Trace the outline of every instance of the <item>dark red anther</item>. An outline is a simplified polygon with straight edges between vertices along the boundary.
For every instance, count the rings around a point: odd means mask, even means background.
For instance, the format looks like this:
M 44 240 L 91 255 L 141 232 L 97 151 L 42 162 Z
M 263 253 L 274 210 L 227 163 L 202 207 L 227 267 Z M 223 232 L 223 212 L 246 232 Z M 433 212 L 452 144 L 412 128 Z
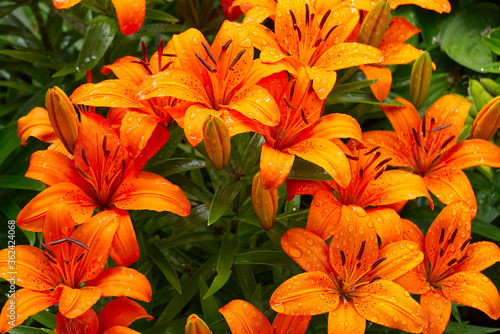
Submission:
M 386 257 L 382 257 L 380 258 L 372 264 L 371 269 L 372 270 L 374 269 L 384 261 L 388 258 Z
M 328 10 L 324 15 L 321 20 L 320 24 L 319 25 L 319 29 L 321 30 L 326 22 L 327 19 L 331 12 L 331 9 L 328 9 Z
M 472 239 L 472 237 L 469 237 L 469 238 L 465 240 L 460 249 L 460 251 L 463 251 L 468 244 L 469 244 Z
M 242 55 L 245 53 L 246 49 L 242 49 L 235 57 L 229 67 L 230 70 L 234 70 L 233 66 L 235 66 L 237 62 L 241 59 Z
M 344 251 L 342 250 L 340 250 L 340 253 L 342 262 L 342 266 L 345 266 L 346 261 L 346 257 Z
M 363 240 L 361 244 L 361 246 L 356 258 L 359 262 L 361 259 L 365 248 L 366 242 L 366 240 Z

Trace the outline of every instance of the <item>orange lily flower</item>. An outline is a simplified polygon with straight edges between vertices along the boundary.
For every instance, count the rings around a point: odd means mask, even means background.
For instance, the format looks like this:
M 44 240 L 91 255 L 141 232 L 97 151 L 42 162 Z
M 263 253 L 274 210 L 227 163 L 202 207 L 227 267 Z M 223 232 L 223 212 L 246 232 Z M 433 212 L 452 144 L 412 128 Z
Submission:
M 380 151 L 384 157 L 393 157 L 388 165 L 410 168 L 412 172 L 422 177 L 429 191 L 436 195 L 439 200 L 446 204 L 461 199 L 468 203 L 474 215 L 477 209 L 475 196 L 467 176 L 463 173 L 462 169 L 480 165 L 484 165 L 492 167 L 500 167 L 500 148 L 493 144 L 477 138 L 456 143 L 462 129 L 471 103 L 464 99 L 453 95 L 444 95 L 427 110 L 422 120 L 411 103 L 403 99 L 397 98 L 405 106 L 399 107 L 380 106 L 389 119 L 395 131 L 371 131 L 363 133 L 363 143 L 380 146 Z
M 149 144 L 136 159 L 131 158 L 120 142 L 127 138 L 120 138 L 103 117 L 93 113 L 82 113 L 79 136 L 75 146 L 75 161 L 55 151 L 39 151 L 34 153 L 26 176 L 41 181 L 49 186 L 29 202 L 20 212 L 17 219 L 18 226 L 26 230 L 41 231 L 44 219 L 50 204 L 61 198 L 65 199 L 73 217 L 78 224 L 84 223 L 93 213 L 96 208 L 110 212 L 117 212 L 120 222 L 114 238 L 111 253 L 113 260 L 120 265 L 129 265 L 139 258 L 139 250 L 131 220 L 126 210 L 142 210 L 169 211 L 184 216 L 189 214 L 190 204 L 181 189 L 158 175 L 140 171 L 145 163 L 168 139 L 155 132 Z
M 470 138 L 477 138 L 487 140 L 491 140 L 500 127 L 500 96 L 497 96 L 488 102 L 480 111 L 474 120 L 473 124 L 471 129 Z
M 262 23 L 267 17 L 274 21 L 275 17 L 276 8 L 276 4 L 277 4 L 275 0 L 233 0 L 230 8 L 235 8 L 239 7 L 241 11 L 245 14 L 243 21 L 245 23 Z
M 253 45 L 250 39 L 248 31 L 240 24 L 225 21 L 218 33 L 211 47 L 201 32 L 195 29 L 190 29 L 178 35 L 173 35 L 172 42 L 182 69 L 171 69 L 157 75 L 152 76 L 141 84 L 140 99 L 147 99 L 168 96 L 195 103 L 187 109 L 183 120 L 178 121 L 184 129 L 187 138 L 192 146 L 198 145 L 203 139 L 203 128 L 210 116 L 219 117 L 229 126 L 234 118 L 242 118 L 249 122 L 273 126 L 278 123 L 279 115 L 278 107 L 269 92 L 256 84 L 261 78 L 288 69 L 282 65 L 278 66 L 264 65 L 258 60 L 253 60 Z M 236 135 L 241 128 L 233 127 L 230 136 Z
M 422 264 L 396 281 L 407 289 L 410 293 L 421 294 L 420 303 L 428 319 L 428 327 L 424 330 L 424 334 L 441 334 L 447 326 L 451 312 L 451 301 L 481 310 L 494 319 L 498 319 L 500 315 L 500 297 L 496 287 L 481 271 L 500 261 L 500 248 L 492 242 L 485 242 L 471 243 L 471 223 L 472 213 L 466 202 L 461 201 L 455 201 L 444 208 L 427 231 L 425 239 L 419 228 L 409 221 L 405 221 L 405 236 L 419 244 L 425 255 Z
M 146 4 L 146 0 L 111 0 L 115 8 L 120 29 L 123 34 L 128 35 L 135 33 L 141 27 L 145 17 Z M 72 7 L 80 2 L 82 0 L 53 0 L 53 5 L 58 9 L 66 9 Z
M 344 221 L 342 215 L 347 209 L 342 208 L 351 206 L 366 210 L 370 220 L 375 226 L 377 233 L 381 238 L 383 246 L 393 241 L 400 241 L 403 231 L 400 218 L 393 207 L 420 196 L 430 197 L 425 184 L 421 178 L 405 170 L 392 170 L 386 171 L 386 167 L 392 158 L 382 158 L 376 147 L 369 150 L 352 139 L 344 149 L 349 160 L 351 172 L 351 180 L 347 187 L 341 187 L 334 181 L 312 181 L 286 180 L 289 201 L 295 194 L 307 194 L 314 195 L 310 208 L 307 224 L 307 230 L 314 232 L 325 240 L 334 234 L 340 223 Z M 337 144 L 342 147 L 342 143 Z
M 295 316 L 328 313 L 328 333 L 364 333 L 366 325 L 365 319 L 391 328 L 395 328 L 414 333 L 421 332 L 426 324 L 425 315 L 417 302 L 411 298 L 407 291 L 392 281 L 408 272 L 422 261 L 424 255 L 413 241 L 401 241 L 389 244 L 379 250 L 375 228 L 364 211 L 355 207 L 345 207 L 344 220 L 338 232 L 334 234 L 329 246 L 315 233 L 299 228 L 291 229 L 284 234 L 281 241 L 284 251 L 307 272 L 292 277 L 277 288 L 271 297 L 270 305 L 277 312 Z
M 356 43 L 344 43 L 356 25 L 359 20 L 359 14 L 357 10 L 348 6 L 342 1 L 301 1 L 279 0 L 276 5 L 275 26 L 275 34 L 262 25 L 246 23 L 252 32 L 250 36 L 256 48 L 261 50 L 260 59 L 265 63 L 289 62 L 296 70 L 300 67 L 304 67 L 309 79 L 313 81 L 313 88 L 321 100 L 325 99 L 333 88 L 336 81 L 336 70 L 347 68 L 369 63 L 379 63 L 383 58 L 381 52 L 374 47 Z
M 251 304 L 241 300 L 234 300 L 218 310 L 224 317 L 230 328 L 232 334 L 304 334 L 308 328 L 311 317 L 310 315 L 297 316 L 287 315 L 279 313 L 275 318 L 272 325 L 263 313 Z
M 64 201 L 60 200 L 54 203 L 48 211 L 45 224 L 43 226 L 44 250 L 31 246 L 15 246 L 15 264 L 10 257 L 11 248 L 0 251 L 0 276 L 23 288 L 12 295 L 4 306 L 0 315 L 0 331 L 4 333 L 21 324 L 30 316 L 58 303 L 61 314 L 68 318 L 76 318 L 83 314 L 102 297 L 117 296 L 125 296 L 149 302 L 151 298 L 151 287 L 145 276 L 133 269 L 122 267 L 105 268 L 111 245 L 110 241 L 119 225 L 118 214 L 106 212 L 98 214 L 90 219 L 83 225 L 75 228 L 75 223 L 70 214 Z M 11 317 L 9 306 L 15 306 L 15 317 Z M 13 277 L 8 274 L 14 270 L 17 272 Z
M 127 327 L 137 319 L 145 319 L 149 321 L 153 319 L 137 302 L 124 297 L 120 297 L 108 302 L 101 310 L 97 316 L 95 311 L 91 308 L 79 317 L 75 318 L 66 318 L 58 311 L 56 318 L 56 325 L 55 334 L 72 334 L 76 333 L 97 334 L 136 334 L 140 333 Z
M 148 62 L 146 44 L 142 42 L 143 59 L 127 56 L 119 59 L 112 64 L 103 67 L 102 72 L 106 75 L 113 72 L 118 79 L 105 80 L 99 83 L 87 83 L 77 88 L 70 97 L 73 104 L 81 104 L 96 107 L 111 107 L 106 119 L 111 122 L 112 126 L 120 129 L 120 137 L 128 139 L 122 143 L 133 157 L 137 156 L 145 146 L 155 130 L 163 132 L 163 136 L 168 136 L 167 128 L 173 123 L 172 117 L 177 118 L 183 117 L 188 105 L 170 97 L 158 97 L 143 101 L 137 98 L 140 84 L 151 76 L 164 71 L 172 65 L 176 59 L 171 42 L 164 47 L 162 39 L 158 48 Z
M 345 114 L 329 114 L 321 117 L 325 100 L 320 99 L 311 87 L 312 82 L 308 77 L 304 68 L 297 71 L 297 77 L 288 81 L 287 73 L 281 73 L 262 80 L 260 84 L 273 93 L 281 111 L 281 116 L 278 126 L 256 128 L 251 130 L 263 134 L 266 141 L 262 148 L 260 164 L 260 176 L 262 184 L 266 189 L 275 189 L 284 182 L 290 171 L 296 156 L 312 162 L 325 169 L 337 183 L 344 187 L 348 185 L 351 179 L 349 161 L 335 140 L 339 138 L 352 138 L 360 140 L 361 136 L 361 129 L 355 119 Z M 232 127 L 244 126 L 243 122 L 233 121 Z

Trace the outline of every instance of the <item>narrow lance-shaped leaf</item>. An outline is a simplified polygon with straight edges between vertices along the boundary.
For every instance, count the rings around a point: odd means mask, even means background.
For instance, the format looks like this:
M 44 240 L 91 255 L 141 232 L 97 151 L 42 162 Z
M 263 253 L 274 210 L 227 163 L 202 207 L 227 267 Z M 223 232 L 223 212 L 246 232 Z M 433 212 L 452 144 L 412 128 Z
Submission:
M 226 177 L 221 180 L 218 186 L 211 204 L 208 222 L 208 225 L 210 225 L 217 221 L 224 213 L 228 207 L 232 204 L 234 199 L 243 187 L 241 182 L 230 177 Z

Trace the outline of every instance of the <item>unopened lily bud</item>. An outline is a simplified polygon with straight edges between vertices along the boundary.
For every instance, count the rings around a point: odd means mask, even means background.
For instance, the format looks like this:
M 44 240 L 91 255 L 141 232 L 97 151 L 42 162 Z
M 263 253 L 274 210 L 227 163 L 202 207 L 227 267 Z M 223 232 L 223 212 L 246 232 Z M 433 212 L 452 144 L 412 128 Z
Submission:
M 77 141 L 79 124 L 78 117 L 73 105 L 62 89 L 55 87 L 48 90 L 46 95 L 45 102 L 46 107 L 50 121 L 55 133 L 69 152 L 73 155 L 76 139 Z
M 205 124 L 203 132 L 206 150 L 213 166 L 218 170 L 222 170 L 228 163 L 231 151 L 231 146 L 229 132 L 223 120 L 216 116 L 211 115 Z
M 377 47 L 380 43 L 388 27 L 391 16 L 391 10 L 388 1 L 382 0 L 372 7 L 372 8 L 364 20 L 359 33 L 357 42 L 360 43 Z
M 195 314 L 192 314 L 187 320 L 186 326 L 185 329 L 185 334 L 212 334 L 212 333 L 209 328 L 204 321 Z
M 497 96 L 487 103 L 481 110 L 478 114 L 473 123 L 470 135 L 470 138 L 477 138 L 481 139 L 490 140 L 499 128 L 500 126 L 500 96 Z
M 412 68 L 410 82 L 410 100 L 416 109 L 420 109 L 424 104 L 428 96 L 430 89 L 432 75 L 433 65 L 430 56 L 428 52 L 423 52 L 415 61 Z
M 252 190 L 252 199 L 253 205 L 258 217 L 260 224 L 263 229 L 267 231 L 271 229 L 274 225 L 275 217 L 277 212 L 278 206 L 278 194 L 277 189 L 269 190 L 264 187 L 261 182 L 260 177 L 260 171 L 253 177 Z

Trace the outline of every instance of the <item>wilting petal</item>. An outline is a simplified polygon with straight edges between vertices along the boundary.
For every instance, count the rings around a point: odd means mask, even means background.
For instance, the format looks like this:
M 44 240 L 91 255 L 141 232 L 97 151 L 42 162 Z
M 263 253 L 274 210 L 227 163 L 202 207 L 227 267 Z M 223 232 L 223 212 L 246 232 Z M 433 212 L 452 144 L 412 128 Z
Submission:
M 456 144 L 448 150 L 433 163 L 430 169 L 431 170 L 447 167 L 457 167 L 461 169 L 469 168 L 475 166 L 482 165 L 499 168 L 500 166 L 500 148 L 496 145 L 490 142 L 480 139 L 469 139 Z
M 18 130 L 17 132 L 23 146 L 25 146 L 28 137 L 32 136 L 44 142 L 53 143 L 59 140 L 53 129 L 49 119 L 48 114 L 46 109 L 40 107 L 36 107 L 31 110 L 26 116 L 22 117 L 18 120 Z
M 430 196 L 427 191 L 427 187 L 422 177 L 404 170 L 391 170 L 383 172 L 377 179 L 370 182 L 362 196 L 358 204 L 363 207 L 370 206 L 376 206 L 393 204 L 405 200 L 410 200 L 419 197 L 428 197 L 430 202 L 431 200 Z
M 434 276 L 439 277 L 440 273 L 448 270 L 448 263 L 452 260 L 458 261 L 462 256 L 464 252 L 461 247 L 471 240 L 467 241 L 471 234 L 471 211 L 466 203 L 462 201 L 456 201 L 446 206 L 436 218 L 433 223 L 428 229 L 425 240 L 425 249 L 431 263 L 432 270 L 430 277 Z
M 276 150 L 266 143 L 263 143 L 260 163 L 260 175 L 263 186 L 267 189 L 275 189 L 284 182 L 292 167 L 295 156 L 287 153 Z
M 79 3 L 82 0 L 53 0 L 53 4 L 55 8 L 60 9 L 66 9 L 71 7 Z
M 277 312 L 295 316 L 302 315 L 320 314 L 332 311 L 336 308 L 339 302 L 339 293 L 330 275 L 323 272 L 316 271 L 301 274 L 294 276 L 279 286 L 272 295 L 270 301 L 271 308 Z
M 249 118 L 269 126 L 276 126 L 279 122 L 280 112 L 277 104 L 269 92 L 257 85 L 242 91 L 232 97 L 228 107 L 237 111 Z
M 28 317 L 44 310 L 58 303 L 60 293 L 60 289 L 53 291 L 35 291 L 28 289 L 21 289 L 16 291 L 14 295 L 7 300 L 2 309 L 0 316 L 0 332 L 5 333 L 14 327 L 22 324 Z M 8 308 L 13 306 L 15 307 L 13 312 Z M 14 326 L 10 325 L 14 322 Z
M 328 239 L 336 231 L 341 220 L 341 214 L 342 206 L 333 194 L 331 190 L 326 191 L 322 190 L 316 193 L 310 206 L 310 209 L 307 221 L 307 225 L 306 229 L 318 235 L 324 240 Z
M 65 182 L 60 182 L 44 190 L 34 198 L 22 209 L 17 218 L 17 222 L 18 226 L 26 230 L 38 232 L 42 232 L 43 221 L 50 205 L 63 197 L 69 208 L 73 218 L 77 224 L 81 224 L 91 216 L 95 207 L 99 205 L 78 187 L 71 183 Z
M 76 168 L 74 161 L 63 154 L 55 151 L 43 150 L 34 152 L 31 156 L 29 168 L 25 176 L 32 179 L 38 180 L 49 186 L 62 182 L 70 182 L 80 186 L 81 188 L 85 187 L 86 182 L 82 177 Z
M 155 174 L 147 172 L 140 172 L 136 177 L 129 179 L 121 184 L 110 201 L 110 205 L 113 204 L 117 207 L 124 210 L 152 210 L 160 212 L 165 211 L 169 211 L 182 216 L 187 216 L 190 211 L 190 203 L 180 188 L 161 177 Z
M 477 210 L 476 198 L 471 185 L 467 177 L 463 171 L 457 167 L 452 168 L 444 168 L 437 170 L 435 170 L 425 176 L 424 179 L 429 191 L 433 193 L 439 200 L 445 204 L 448 204 L 454 201 L 459 200 L 466 201 L 470 207 L 474 217 Z
M 131 81 L 134 85 L 139 86 L 143 80 L 145 80 L 149 75 L 149 74 L 141 63 L 139 58 L 130 56 L 126 56 L 116 60 L 113 64 L 103 66 L 101 71 L 104 75 L 108 75 L 112 71 L 117 78 L 119 79 Z
M 340 227 L 333 235 L 330 245 L 330 260 L 332 268 L 342 277 L 344 281 L 347 279 L 346 285 L 355 284 L 360 277 L 370 270 L 372 265 L 378 258 L 378 242 L 375 228 L 369 219 L 369 217 L 363 209 L 357 206 L 349 205 L 351 206 L 342 206 Z
M 394 9 L 400 5 L 410 4 L 414 4 L 426 9 L 433 10 L 439 13 L 449 13 L 451 9 L 450 3 L 446 0 L 390 0 L 390 4 L 392 9 Z
M 478 309 L 484 312 L 491 318 L 497 320 L 500 315 L 500 297 L 496 286 L 484 275 L 478 272 L 466 271 L 468 272 L 460 272 L 444 279 L 439 282 L 439 285 L 442 289 L 444 295 L 452 301 L 464 305 Z
M 418 130 L 421 119 L 418 112 L 415 108 L 410 102 L 405 100 L 401 98 L 394 99 L 399 102 L 405 105 L 400 107 L 396 106 L 380 106 L 391 123 L 395 131 L 399 133 L 406 133 L 411 134 L 413 129 Z
M 151 299 L 152 293 L 150 283 L 144 275 L 133 269 L 125 267 L 114 267 L 105 269 L 95 280 L 87 282 L 86 286 L 95 286 L 102 289 L 102 297 L 108 297 L 112 296 L 121 297 L 128 297 L 140 300 L 148 303 Z
M 358 288 L 357 293 L 363 296 L 354 299 L 354 304 L 356 309 L 359 314 L 368 320 L 387 327 L 400 329 L 408 332 L 417 333 L 421 332 L 424 328 L 427 322 L 425 314 L 419 304 L 411 298 L 410 294 L 403 288 L 392 281 L 384 280 L 378 280 L 370 284 Z
M 442 291 L 433 288 L 426 293 L 421 295 L 420 299 L 420 303 L 427 317 L 428 321 L 428 325 L 426 329 L 424 329 L 423 333 L 428 334 L 442 334 L 448 324 L 451 313 L 451 301 L 445 297 Z
M 87 311 L 80 316 L 76 318 L 67 318 L 63 316 L 61 312 L 58 312 L 56 316 L 56 324 L 55 333 L 60 334 L 88 333 L 98 333 L 99 327 L 99 322 L 97 316 L 95 312 L 91 307 Z
M 361 129 L 357 121 L 352 117 L 346 114 L 333 113 L 324 116 L 311 127 L 303 132 L 303 138 L 312 137 L 317 137 L 329 140 L 333 140 L 336 138 L 352 138 L 361 141 L 362 137 Z
M 127 80 L 106 80 L 95 84 L 91 83 L 83 84 L 76 89 L 70 97 L 72 102 L 75 104 L 81 104 L 98 107 L 109 107 L 132 108 L 144 108 L 145 106 L 136 97 L 137 86 L 133 83 Z
M 80 269 L 75 274 L 77 281 L 81 283 L 92 279 L 98 276 L 102 271 L 106 264 L 111 245 L 111 241 L 115 235 L 119 222 L 118 214 L 110 210 L 105 210 L 92 217 L 84 224 L 76 229 L 71 238 L 78 240 L 89 247 L 88 251 L 80 249 L 73 255 L 78 258 L 81 254 L 85 254 L 78 264 Z
M 229 326 L 232 333 L 250 334 L 265 333 L 272 333 L 272 328 L 270 322 L 261 311 L 251 304 L 241 300 L 234 300 L 218 310 L 224 317 Z
M 275 318 L 272 325 L 275 334 L 305 334 L 311 320 L 311 316 L 294 316 L 278 313 Z
M 404 240 L 403 235 L 403 228 L 400 216 L 393 210 L 388 208 L 383 208 L 379 209 L 371 209 L 366 211 L 370 218 L 370 221 L 374 224 L 377 234 L 381 238 L 381 243 L 380 247 L 383 247 L 392 242 Z
M 372 271 L 372 276 L 380 275 L 386 280 L 394 280 L 409 272 L 410 271 L 421 263 L 423 259 L 423 253 L 418 249 L 418 245 L 416 243 L 406 240 L 394 242 L 380 249 L 378 256 L 379 258 L 387 258 Z
M 368 80 L 374 80 L 378 79 L 380 80 L 369 86 L 373 94 L 378 101 L 383 101 L 389 94 L 392 82 L 392 73 L 389 68 L 378 66 L 365 65 L 361 65 L 360 68 L 366 76 Z
M 401 140 L 399 135 L 393 131 L 387 131 L 382 130 L 378 131 L 372 131 L 364 132 L 363 135 L 362 142 L 371 146 L 382 146 L 378 151 L 382 153 L 385 158 L 391 157 L 390 165 L 400 167 L 412 167 L 411 163 L 407 157 L 407 153 L 411 148 L 411 146 Z
M 135 262 L 139 259 L 140 253 L 136 235 L 132 222 L 129 215 L 126 211 L 118 209 L 114 209 L 119 222 L 118 227 L 114 236 L 110 251 L 110 255 L 114 262 L 121 266 L 128 266 Z
M 135 33 L 141 26 L 145 17 L 146 5 L 146 0 L 112 0 L 114 6 L 117 14 L 117 17 L 121 32 L 125 35 L 129 35 Z
M 163 120 L 160 117 L 132 111 L 133 112 L 128 112 L 121 122 L 120 131 L 120 138 L 125 148 L 130 154 L 134 158 L 143 150 L 154 131 L 159 124 Z
M 59 281 L 59 277 L 52 267 L 50 262 L 43 254 L 42 250 L 33 246 L 17 245 L 14 250 L 7 248 L 0 251 L 0 277 L 6 280 L 10 280 L 13 284 L 34 290 L 45 290 L 54 289 L 57 285 Z
M 300 228 L 295 228 L 287 231 L 281 238 L 281 244 L 284 251 L 298 264 L 306 271 L 322 271 L 326 273 L 330 273 L 330 265 L 328 260 L 329 248 L 325 241 L 320 237 L 314 233 Z
M 468 257 L 454 267 L 454 272 L 465 271 L 475 271 L 479 272 L 487 268 L 500 261 L 500 248 L 495 244 L 491 242 L 484 241 L 471 244 L 467 247 L 466 253 Z
M 220 112 L 218 112 L 212 109 L 204 107 L 200 105 L 194 105 L 189 107 L 186 111 L 184 119 L 184 131 L 188 141 L 193 147 L 199 144 L 203 139 L 203 128 L 207 120 L 210 115 L 220 116 Z
M 328 140 L 321 138 L 309 138 L 287 149 L 288 153 L 296 155 L 325 169 L 341 187 L 345 187 L 350 183 L 351 179 L 350 165 L 348 160 L 340 148 L 335 144 Z
M 338 307 L 333 311 L 329 313 L 328 318 L 328 333 L 331 334 L 335 333 L 340 334 L 365 333 L 366 321 L 356 310 L 355 307 L 351 304 L 340 303 Z
M 99 329 L 101 333 L 103 333 L 110 328 L 114 326 L 122 326 L 127 327 L 135 321 L 139 319 L 145 319 L 149 321 L 154 318 L 148 314 L 138 303 L 127 298 L 120 297 L 122 298 L 117 298 L 109 302 L 103 307 L 98 316 L 99 320 Z
M 67 286 L 62 286 L 62 291 L 59 302 L 59 310 L 61 314 L 68 318 L 75 318 L 80 316 L 88 310 L 98 301 L 101 296 L 101 289 L 97 287 L 93 287 L 85 286 L 81 288 L 74 289 Z

